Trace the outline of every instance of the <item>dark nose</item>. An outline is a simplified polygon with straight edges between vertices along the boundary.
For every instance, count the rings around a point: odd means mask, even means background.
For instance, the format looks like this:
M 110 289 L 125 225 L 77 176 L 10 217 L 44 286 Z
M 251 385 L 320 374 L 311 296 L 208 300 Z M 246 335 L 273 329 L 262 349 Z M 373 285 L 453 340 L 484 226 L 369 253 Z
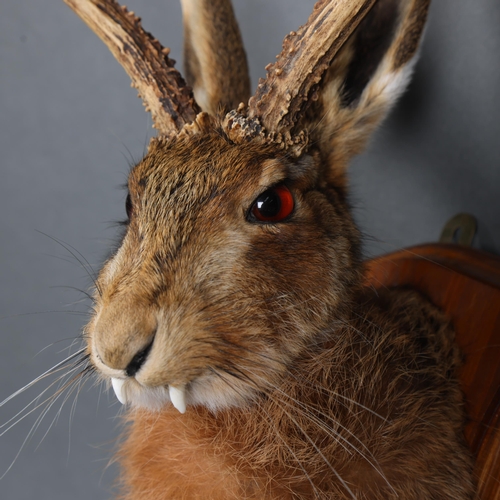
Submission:
M 127 366 L 125 371 L 127 376 L 132 377 L 136 374 L 144 363 L 148 356 L 153 344 L 152 340 L 145 348 L 136 353 L 132 359 Z

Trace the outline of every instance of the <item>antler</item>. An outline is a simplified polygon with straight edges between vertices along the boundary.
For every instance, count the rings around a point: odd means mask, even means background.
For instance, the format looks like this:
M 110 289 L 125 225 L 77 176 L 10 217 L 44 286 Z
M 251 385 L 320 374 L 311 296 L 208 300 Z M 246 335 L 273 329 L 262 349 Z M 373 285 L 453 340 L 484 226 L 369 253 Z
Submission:
M 193 97 L 191 89 L 187 86 L 179 72 L 174 67 L 174 61 L 168 57 L 169 49 L 163 48 L 161 44 L 142 28 L 139 18 L 113 0 L 64 0 L 104 42 L 132 79 L 132 86 L 136 88 L 146 107 L 151 112 L 155 128 L 162 134 L 167 135 L 179 132 L 185 125 L 193 122 L 200 110 Z
M 250 100 L 246 116 L 232 112 L 226 118 L 225 125 L 231 138 L 238 142 L 248 140 L 264 133 L 263 127 L 269 139 L 281 144 L 285 148 L 292 146 L 301 149 L 307 140 L 304 134 L 292 135 L 295 126 L 305 111 L 309 103 L 317 99 L 317 87 L 335 55 L 377 0 L 351 0 L 342 2 L 329 0 L 319 0 L 305 25 L 296 32 L 292 32 L 284 39 L 282 52 L 277 56 L 277 62 L 266 66 L 267 78 L 260 80 L 256 93 Z

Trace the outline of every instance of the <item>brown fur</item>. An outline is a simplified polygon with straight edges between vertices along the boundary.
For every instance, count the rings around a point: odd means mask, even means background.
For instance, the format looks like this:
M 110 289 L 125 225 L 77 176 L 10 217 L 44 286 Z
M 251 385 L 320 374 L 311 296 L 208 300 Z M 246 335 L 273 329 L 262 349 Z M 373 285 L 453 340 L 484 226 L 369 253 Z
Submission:
M 470 456 L 464 445 L 462 431 L 464 416 L 456 374 L 460 359 L 448 321 L 423 298 L 409 291 L 376 292 L 363 288 L 358 235 L 346 199 L 345 170 L 349 159 L 359 151 L 407 83 L 416 46 L 416 35 L 423 27 L 428 0 L 381 0 L 369 18 L 347 42 L 332 63 L 317 102 L 301 121 L 310 147 L 297 157 L 264 138 L 244 143 L 233 142 L 225 121 L 202 113 L 176 136 L 153 140 L 148 153 L 129 175 L 130 219 L 122 244 L 101 270 L 97 284 L 95 314 L 86 329 L 90 359 L 102 376 L 123 379 L 123 393 L 132 406 L 127 415 L 126 439 L 119 454 L 123 469 L 123 496 L 127 499 L 338 499 L 471 500 L 473 493 Z M 248 217 L 252 206 L 262 192 L 285 183 L 295 200 L 294 210 L 284 221 L 262 224 Z M 170 404 L 167 387 L 186 388 L 187 412 L 182 416 Z M 131 375 L 129 366 L 139 355 L 144 361 Z M 356 90 L 348 103 L 343 98 L 346 86 Z M 392 35 L 377 33 L 389 24 Z M 259 129 L 259 123 L 241 121 Z
M 104 330 L 99 355 L 110 366 L 125 367 L 131 356 L 150 340 L 151 329 L 134 326 L 153 312 L 159 320 L 153 350 L 139 380 L 149 386 L 178 385 L 201 379 L 211 384 L 211 391 L 228 393 L 229 406 L 213 410 L 194 404 L 182 416 L 169 407 L 157 411 L 131 410 L 128 438 L 120 453 L 124 470 L 123 479 L 127 499 L 352 498 L 350 491 L 360 499 L 407 498 L 472 499 L 471 463 L 462 441 L 463 410 L 455 373 L 459 358 L 447 321 L 421 298 L 409 293 L 388 293 L 380 297 L 360 286 L 358 239 L 342 195 L 334 189 L 317 187 L 315 156 L 292 161 L 280 152 L 233 145 L 214 124 L 202 134 L 154 144 L 146 158 L 133 171 L 128 185 L 136 208 L 120 252 L 125 252 L 120 272 L 103 269 L 96 318 L 89 328 L 95 339 Z M 274 183 L 285 177 L 298 202 L 293 222 L 272 229 L 239 222 L 257 193 L 255 186 Z M 125 319 L 118 324 L 105 322 L 111 311 Z M 235 249 L 235 239 L 241 247 L 234 261 L 229 250 Z
M 430 2 L 419 2 L 418 0 L 414 0 L 411 5 L 408 16 L 402 31 L 401 39 L 397 44 L 397 48 L 395 52 L 393 66 L 395 70 L 407 63 L 413 58 L 418 48 L 420 39 L 425 23 Z
M 187 82 L 193 87 L 196 100 L 204 110 L 215 115 L 221 108 L 227 111 L 238 107 L 241 102 L 246 103 L 250 96 L 250 84 L 246 56 L 243 46 L 239 28 L 235 20 L 232 6 L 230 0 L 182 0 L 184 19 L 184 69 Z

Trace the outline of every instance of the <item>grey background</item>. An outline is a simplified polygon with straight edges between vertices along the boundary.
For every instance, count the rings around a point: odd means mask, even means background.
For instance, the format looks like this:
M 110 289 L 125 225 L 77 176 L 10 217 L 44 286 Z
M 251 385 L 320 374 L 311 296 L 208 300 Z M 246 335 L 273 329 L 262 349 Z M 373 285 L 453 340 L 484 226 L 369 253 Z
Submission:
M 130 163 L 142 156 L 152 125 L 124 72 L 97 38 L 60 0 L 2 0 L 0 8 L 0 148 L 1 154 L 0 213 L 0 401 L 64 357 L 85 321 L 83 295 L 65 286 L 87 289 L 91 282 L 85 272 L 63 248 L 38 230 L 75 247 L 97 268 L 118 234 L 111 223 L 124 217 L 124 191 L 117 188 L 125 182 Z M 366 236 L 366 255 L 391 251 L 409 245 L 436 240 L 446 219 L 463 210 L 477 215 L 480 227 L 476 245 L 496 253 L 500 252 L 500 158 L 498 118 L 500 114 L 500 5 L 497 0 L 436 0 L 432 6 L 429 27 L 413 84 L 367 152 L 355 161 L 351 169 L 352 197 L 356 217 Z M 97 387 L 86 384 L 72 413 L 73 395 L 68 400 L 56 424 L 44 435 L 61 404 L 57 402 L 29 443 L 22 445 L 40 410 L 0 437 L 0 476 L 23 448 L 13 467 L 0 482 L 1 499 L 109 499 L 116 470 L 108 464 L 117 430 L 119 405 Z M 310 0 L 236 0 L 235 5 L 247 47 L 254 86 L 266 63 L 274 60 L 284 35 L 305 21 L 314 2 Z M 143 17 L 143 24 L 181 59 L 181 14 L 177 0 L 130 0 L 127 5 Z M 33 390 L 0 409 L 0 425 L 9 419 L 42 389 Z

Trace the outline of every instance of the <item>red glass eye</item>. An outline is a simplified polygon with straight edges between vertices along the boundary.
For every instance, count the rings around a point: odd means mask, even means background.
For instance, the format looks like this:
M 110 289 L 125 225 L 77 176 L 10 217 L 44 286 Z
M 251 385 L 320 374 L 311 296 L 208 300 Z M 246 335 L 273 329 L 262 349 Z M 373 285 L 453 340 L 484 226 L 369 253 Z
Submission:
M 254 202 L 251 209 L 251 213 L 257 221 L 268 222 L 279 222 L 283 220 L 291 214 L 294 208 L 294 199 L 289 189 L 284 184 L 280 184 L 263 192 Z

